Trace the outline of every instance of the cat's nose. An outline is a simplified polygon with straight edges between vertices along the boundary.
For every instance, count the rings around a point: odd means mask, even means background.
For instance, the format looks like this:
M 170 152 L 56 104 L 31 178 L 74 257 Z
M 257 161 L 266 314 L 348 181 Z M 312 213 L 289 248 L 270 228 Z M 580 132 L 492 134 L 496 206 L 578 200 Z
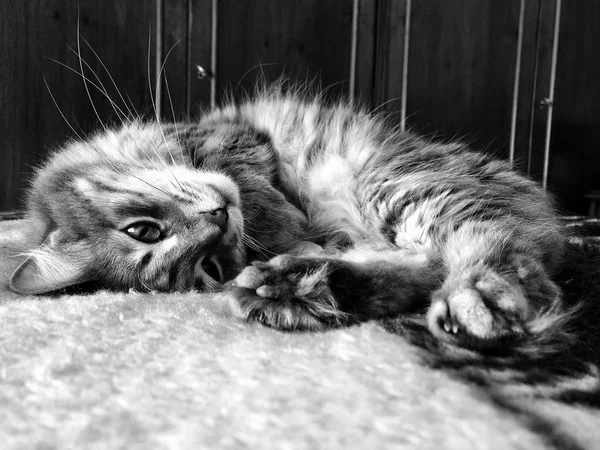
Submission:
M 207 221 L 216 225 L 224 232 L 227 230 L 228 214 L 226 208 L 219 208 L 205 213 L 205 217 Z

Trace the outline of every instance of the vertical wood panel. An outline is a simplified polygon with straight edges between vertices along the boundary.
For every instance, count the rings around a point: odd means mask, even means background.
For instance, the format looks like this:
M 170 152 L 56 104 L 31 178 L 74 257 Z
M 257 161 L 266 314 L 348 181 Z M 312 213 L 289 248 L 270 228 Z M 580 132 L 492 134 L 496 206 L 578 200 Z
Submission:
M 554 30 L 555 0 L 539 0 L 537 14 L 537 43 L 536 52 L 534 56 L 535 70 L 533 84 L 533 92 L 530 102 L 530 108 L 531 116 L 527 171 L 533 178 L 541 182 L 543 169 L 545 135 L 547 122 L 547 112 L 543 104 L 544 99 L 548 98 L 551 74 L 552 47 Z
M 376 5 L 376 0 L 359 0 L 358 32 L 357 58 L 356 65 L 356 83 L 354 95 L 357 100 L 361 103 L 368 104 L 372 104 L 374 83 L 375 55 Z
M 552 191 L 557 193 L 562 206 L 567 210 L 583 214 L 589 209 L 584 194 L 593 189 L 600 190 L 600 63 L 598 42 L 600 42 L 600 2 L 595 1 L 585 2 L 562 1 L 561 23 L 551 142 L 551 153 L 549 186 Z
M 517 103 L 517 117 L 515 133 L 515 158 L 514 165 L 524 173 L 531 173 L 531 149 L 534 143 L 534 123 L 538 115 L 539 109 L 536 97 L 539 74 L 539 66 L 545 64 L 540 58 L 541 49 L 547 47 L 548 43 L 543 38 L 542 27 L 543 9 L 542 1 L 525 1 L 524 20 L 524 30 L 521 57 L 521 66 L 519 84 L 519 97 Z
M 403 77 L 404 46 L 406 15 L 406 0 L 382 0 L 378 2 L 377 19 L 376 66 L 374 97 L 374 106 L 389 111 L 399 112 L 401 108 Z
M 441 137 L 449 138 L 458 136 L 478 147 L 485 147 L 501 156 L 507 156 L 509 139 L 515 62 L 517 46 L 519 11 L 519 0 L 496 1 L 492 0 L 482 0 L 475 2 L 468 0 L 421 0 L 412 4 L 411 32 L 408 79 L 408 123 L 411 127 L 428 133 L 435 132 Z M 389 97 L 399 97 L 398 87 L 401 83 L 390 81 Z M 398 71 L 390 71 L 390 79 L 399 78 Z
M 257 80 L 263 76 L 268 80 L 274 80 L 284 73 L 295 80 L 312 81 L 317 77 L 332 96 L 348 91 L 348 80 L 352 24 L 352 0 L 308 0 L 300 2 L 293 0 L 270 1 L 264 0 L 238 2 L 219 1 L 219 46 L 218 77 L 220 94 L 228 90 L 238 97 L 247 91 L 252 91 Z
M 183 119 L 187 116 L 189 108 L 190 117 L 196 117 L 199 113 L 199 109 L 208 106 L 210 99 L 210 83 L 209 79 L 198 80 L 195 67 L 199 65 L 208 70 L 210 66 L 211 38 L 211 0 L 171 0 L 166 2 L 164 15 L 165 31 L 165 59 L 169 55 L 164 64 L 163 91 L 164 97 L 163 116 L 166 120 Z
M 0 135 L 2 152 L 0 210 L 9 210 L 22 207 L 21 200 L 26 181 L 30 176 L 33 168 L 48 152 L 74 134 L 59 114 L 44 84 L 42 73 L 46 76 L 49 86 L 61 109 L 72 126 L 81 134 L 98 128 L 98 120 L 92 109 L 81 78 L 67 69 L 45 58 L 51 58 L 78 70 L 79 62 L 67 46 L 77 48 L 77 24 L 79 16 L 81 34 L 92 46 L 107 67 L 120 89 L 130 100 L 137 112 L 151 109 L 147 78 L 147 55 L 148 35 L 154 20 L 154 2 L 133 2 L 118 0 L 98 2 L 91 0 L 30 0 L 23 2 L 1 0 L 0 5 L 0 27 L 2 34 L 0 45 Z M 85 43 L 81 41 L 83 57 L 101 78 L 111 97 L 121 104 L 108 76 Z M 119 119 L 108 101 L 92 87 L 91 96 L 103 122 L 107 123 Z

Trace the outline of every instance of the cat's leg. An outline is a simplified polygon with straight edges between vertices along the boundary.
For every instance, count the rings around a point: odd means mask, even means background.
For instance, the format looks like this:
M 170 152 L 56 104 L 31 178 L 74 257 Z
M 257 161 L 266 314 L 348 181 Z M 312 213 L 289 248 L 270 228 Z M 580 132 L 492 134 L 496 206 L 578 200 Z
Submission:
M 337 256 L 327 256 L 317 255 L 303 256 L 281 255 L 265 263 L 260 262 L 248 267 L 231 283 L 230 290 L 233 296 L 232 309 L 237 316 L 245 319 L 256 320 L 274 328 L 290 330 L 318 330 L 330 327 L 346 325 L 373 318 L 393 316 L 410 310 L 420 305 L 426 306 L 432 291 L 440 286 L 439 265 L 422 255 L 410 255 L 400 251 L 355 251 Z
M 550 280 L 544 260 L 548 247 L 554 245 L 557 253 L 561 251 L 561 243 L 552 236 L 544 243 L 544 236 L 527 236 L 515 229 L 511 230 L 490 222 L 468 222 L 450 234 L 442 250 L 446 274 L 441 288 L 434 293 L 428 313 L 429 328 L 439 339 L 459 345 L 481 348 L 499 347 L 527 335 L 529 326 L 539 313 L 557 302 L 560 294 L 558 287 Z

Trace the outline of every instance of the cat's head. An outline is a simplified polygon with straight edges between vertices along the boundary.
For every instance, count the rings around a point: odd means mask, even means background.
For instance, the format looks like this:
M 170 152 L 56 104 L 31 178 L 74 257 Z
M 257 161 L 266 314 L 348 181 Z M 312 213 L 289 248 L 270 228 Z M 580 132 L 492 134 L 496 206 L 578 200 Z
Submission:
M 220 173 L 192 168 L 177 140 L 167 135 L 155 124 L 133 124 L 118 131 L 104 132 L 84 142 L 73 142 L 52 157 L 34 179 L 29 198 L 29 214 L 39 230 L 38 246 L 29 252 L 26 260 L 17 268 L 10 281 L 10 289 L 25 294 L 39 294 L 90 281 L 111 289 L 160 290 L 214 289 L 237 274 L 246 262 L 242 239 L 244 227 L 238 187 L 232 179 Z

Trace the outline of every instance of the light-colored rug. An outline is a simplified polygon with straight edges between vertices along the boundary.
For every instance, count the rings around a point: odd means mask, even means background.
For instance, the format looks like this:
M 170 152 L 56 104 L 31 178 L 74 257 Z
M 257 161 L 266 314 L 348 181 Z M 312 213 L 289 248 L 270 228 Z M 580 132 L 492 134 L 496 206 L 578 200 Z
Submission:
M 600 418 L 595 411 L 553 404 L 537 405 L 546 412 L 534 418 L 511 412 L 489 400 L 486 394 L 445 372 L 428 368 L 421 360 L 417 349 L 374 323 L 323 333 L 283 333 L 237 320 L 230 315 L 225 295 L 112 293 L 103 291 L 92 295 L 23 297 L 7 291 L 7 279 L 21 259 L 13 255 L 27 244 L 27 221 L 0 221 L 0 448 L 5 449 L 68 449 L 72 448 L 143 449 L 159 448 L 205 449 L 318 449 L 537 449 L 568 442 L 576 448 L 600 448 Z M 557 427 L 548 437 L 548 423 Z

